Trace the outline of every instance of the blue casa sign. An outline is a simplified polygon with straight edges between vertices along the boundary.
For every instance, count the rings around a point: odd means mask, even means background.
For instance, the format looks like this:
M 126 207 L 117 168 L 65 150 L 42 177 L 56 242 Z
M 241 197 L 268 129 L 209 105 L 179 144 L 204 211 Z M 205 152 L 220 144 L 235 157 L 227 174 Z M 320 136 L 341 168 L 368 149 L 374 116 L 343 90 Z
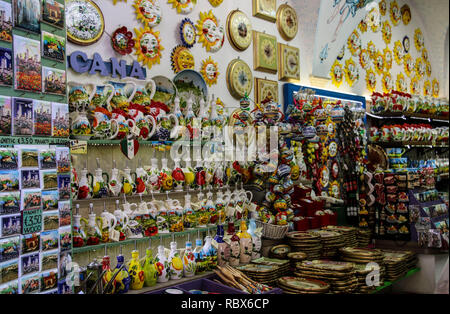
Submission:
M 131 77 L 142 80 L 146 79 L 146 69 L 141 66 L 136 60 L 131 65 L 127 65 L 126 60 L 117 60 L 116 58 L 112 57 L 109 62 L 105 62 L 98 53 L 94 53 L 92 59 L 89 59 L 85 53 L 81 51 L 74 51 L 68 58 L 68 66 L 74 71 L 81 74 L 86 73 L 90 75 L 93 75 L 97 73 L 102 76 L 108 76 L 114 78 L 118 77 L 120 78 Z

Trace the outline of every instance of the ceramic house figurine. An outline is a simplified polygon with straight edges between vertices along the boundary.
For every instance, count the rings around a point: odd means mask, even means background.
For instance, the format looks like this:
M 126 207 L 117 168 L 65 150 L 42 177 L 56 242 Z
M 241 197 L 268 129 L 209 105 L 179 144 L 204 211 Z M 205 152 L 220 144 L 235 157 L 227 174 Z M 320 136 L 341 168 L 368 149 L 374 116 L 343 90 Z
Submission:
M 175 242 L 171 242 L 170 245 L 170 251 L 168 261 L 169 267 L 169 271 L 170 279 L 172 280 L 176 280 L 182 278 L 183 274 L 183 263 L 177 250 L 177 243 Z
M 193 252 L 192 243 L 193 242 L 188 241 L 187 243 L 186 241 L 186 246 L 185 251 L 183 257 L 183 263 L 184 277 L 191 277 L 195 275 L 196 267 L 195 257 Z
M 133 290 L 141 290 L 144 284 L 144 272 L 141 267 L 139 260 L 139 251 L 135 250 L 133 250 L 131 254 L 132 258 L 129 263 L 128 268 L 129 266 L 129 273 L 131 278 L 131 282 L 130 287 Z
M 155 265 L 158 273 L 158 277 L 157 282 L 160 283 L 167 282 L 169 279 L 169 271 L 168 273 L 169 268 L 169 264 L 167 259 L 165 255 L 165 249 L 163 245 L 159 245 L 161 246 L 158 246 L 158 253 L 156 257 L 155 258 Z

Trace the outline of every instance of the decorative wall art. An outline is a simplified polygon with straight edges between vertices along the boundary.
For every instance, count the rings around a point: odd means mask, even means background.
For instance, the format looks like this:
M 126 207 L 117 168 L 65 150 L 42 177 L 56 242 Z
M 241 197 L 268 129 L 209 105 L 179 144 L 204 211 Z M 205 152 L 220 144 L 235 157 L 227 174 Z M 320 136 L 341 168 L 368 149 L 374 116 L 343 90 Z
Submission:
M 410 40 L 408 36 L 404 36 L 403 40 L 402 41 L 403 49 L 405 53 L 409 53 L 410 49 Z
M 16 89 L 36 92 L 40 92 L 42 90 L 41 79 L 41 54 L 40 43 L 39 41 L 16 35 L 14 35 L 14 40 L 13 44 L 14 50 L 14 88 Z
M 404 4 L 401 8 L 400 12 L 401 10 L 402 21 L 404 25 L 408 25 L 410 22 L 412 17 L 410 8 L 408 4 Z
M 420 28 L 419 28 L 415 30 L 414 39 L 415 46 L 417 50 L 417 51 L 421 51 L 424 47 L 424 37 L 422 32 Z
M 206 48 L 206 51 L 211 52 L 215 52 L 219 51 L 222 47 L 224 43 L 225 35 L 225 31 L 222 25 L 220 25 L 217 19 L 214 15 L 211 10 L 208 13 L 204 12 L 200 12 L 200 18 L 197 22 L 196 26 L 197 30 L 198 39 L 202 46 Z
M 391 22 L 392 22 L 394 26 L 397 26 L 402 18 L 400 9 L 398 5 L 397 1 L 393 0 L 395 1 L 391 1 L 390 6 L 390 14 Z
M 374 63 L 375 70 L 378 75 L 380 75 L 384 73 L 385 65 L 384 55 L 382 53 L 378 51 L 375 58 Z
M 234 10 L 230 12 L 227 18 L 227 33 L 230 43 L 236 50 L 243 51 L 247 49 L 250 45 L 252 41 L 252 26 L 250 20 L 245 13 L 239 10 Z
M 12 50 L 10 48 L 6 48 L 0 47 L 0 64 L 2 65 L 0 69 L 0 85 L 3 86 L 12 86 L 13 84 L 12 54 Z
M 400 41 L 396 41 L 394 44 L 394 58 L 396 62 L 398 65 L 402 65 L 405 52 L 404 54 L 404 49 L 401 42 Z
M 254 70 L 262 71 L 270 73 L 277 73 L 277 63 L 278 59 L 277 46 L 277 38 L 274 36 L 259 32 L 253 30 L 254 54 Z
M 338 87 L 343 83 L 344 79 L 344 70 L 342 64 L 336 60 L 331 69 L 330 74 L 333 85 L 334 85 L 337 87 Z
M 387 21 L 386 20 L 383 24 L 382 29 L 382 35 L 383 39 L 387 46 L 388 45 L 389 45 L 391 41 L 392 37 L 392 31 L 390 23 Z
M 393 60 L 393 56 L 392 51 L 388 48 L 390 47 L 386 47 L 383 51 L 384 60 L 385 64 L 385 69 L 386 71 L 390 71 L 392 67 Z
M 66 12 L 67 20 L 66 24 L 67 28 L 67 37 L 70 42 L 80 45 L 90 45 L 98 41 L 102 36 L 104 31 L 105 25 L 103 14 L 99 7 L 91 0 L 66 0 Z
M 397 75 L 396 84 L 396 90 L 402 92 L 407 92 L 407 87 L 406 80 L 402 72 Z
M 359 79 L 359 71 L 357 66 L 353 59 L 347 59 L 345 63 L 345 77 L 347 82 L 350 87 L 354 85 L 354 83 L 358 81 Z
M 151 68 L 154 63 L 160 63 L 160 59 L 162 55 L 161 51 L 165 48 L 161 45 L 159 35 L 160 33 L 155 31 L 151 28 L 146 27 L 138 29 L 136 27 L 134 30 L 136 34 L 135 53 L 138 57 L 138 62 L 141 62 L 149 68 Z
M 4 1 L 0 1 L 0 11 L 3 16 L 3 21 L 0 25 L 0 39 L 1 41 L 12 42 L 12 23 L 13 25 L 12 12 L 11 3 L 6 2 Z
M 370 68 L 371 66 L 371 61 L 370 54 L 367 49 L 362 49 L 359 57 L 359 61 L 362 68 L 366 70 Z
M 188 48 L 192 48 L 196 42 L 196 29 L 194 23 L 188 18 L 186 18 L 182 20 L 182 21 L 179 28 L 180 36 L 181 43 Z
M 115 30 L 111 37 L 111 43 L 114 50 L 118 53 L 122 55 L 126 55 L 131 53 L 135 45 L 135 39 L 134 41 L 132 32 L 127 29 L 127 27 L 123 26 Z
M 386 0 L 381 0 L 379 3 L 379 11 L 381 16 L 385 16 L 387 12 L 387 5 Z
M 279 80 L 286 81 L 294 83 L 300 81 L 300 51 L 298 48 L 290 46 L 280 43 L 278 43 L 279 63 L 279 69 L 278 73 Z
M 66 45 L 64 37 L 60 36 L 44 31 L 43 30 L 41 36 L 42 56 L 44 57 L 52 59 L 60 62 L 64 62 L 65 58 L 65 47 Z
M 279 6 L 277 13 L 277 26 L 281 36 L 288 41 L 294 39 L 297 34 L 298 30 L 298 17 L 294 8 L 286 4 L 283 4 Z
M 369 52 L 370 58 L 374 61 L 376 56 L 377 50 L 377 49 L 375 45 L 372 41 L 369 41 L 367 45 L 367 51 Z
M 248 65 L 243 60 L 239 59 L 233 59 L 229 64 L 227 68 L 227 86 L 230 93 L 234 98 L 240 99 L 246 96 L 250 95 L 253 85 L 253 76 L 252 71 Z
M 135 0 L 133 6 L 136 10 L 136 15 L 137 19 L 143 23 L 145 27 L 149 26 L 150 27 L 154 27 L 160 24 L 162 17 L 162 10 L 160 5 L 159 0 Z
M 45 93 L 61 95 L 66 95 L 66 71 L 48 67 L 42 67 L 43 87 L 43 92 Z
M 36 33 L 39 33 L 40 29 L 41 9 L 40 0 L 13 0 L 12 4 L 13 6 L 14 26 L 22 29 Z
M 431 63 L 427 61 L 426 64 L 426 74 L 429 78 L 431 76 L 432 72 L 432 70 Z
M 383 75 L 382 82 L 382 86 L 384 94 L 385 93 L 390 93 L 394 88 L 394 82 L 390 73 L 386 72 Z
M 193 10 L 197 3 L 197 0 L 168 0 L 168 4 L 172 4 L 172 8 L 176 9 L 177 13 L 180 14 L 189 14 Z
M 52 103 L 52 136 L 57 137 L 69 137 L 69 110 L 67 104 L 59 103 Z
M 177 45 L 172 51 L 171 57 L 172 65 L 172 70 L 176 73 L 186 69 L 191 69 L 193 70 L 195 66 L 195 62 L 194 57 L 190 51 L 189 50 L 189 49 L 184 46 L 180 45 Z
M 431 96 L 432 92 L 432 88 L 431 83 L 429 80 L 425 80 L 423 86 L 423 95 L 426 96 Z
M 420 81 L 418 77 L 417 76 L 413 76 L 411 79 L 410 86 L 410 93 L 414 95 L 416 95 L 420 93 L 420 85 L 419 81 Z
M 218 76 L 219 76 L 218 65 L 210 56 L 208 59 L 202 61 L 201 69 L 200 72 L 202 75 L 205 81 L 208 85 L 209 86 L 217 84 Z
M 39 101 L 35 100 L 33 109 L 34 113 L 34 135 L 43 136 L 51 136 L 52 129 L 51 124 L 52 120 L 51 119 L 52 115 L 51 110 L 51 103 L 47 101 Z
M 0 96 L 0 135 L 3 136 L 7 135 L 11 135 L 11 116 L 12 118 L 11 111 L 11 99 L 10 97 Z M 3 168 L 0 166 L 0 170 L 1 169 Z M 1 162 L 0 165 L 1 165 L 3 164 Z
M 42 22 L 46 23 L 59 28 L 63 28 L 64 26 L 65 17 L 64 4 L 56 1 L 57 0 L 42 0 L 42 11 L 41 16 Z
M 253 0 L 253 6 L 252 4 L 253 16 L 254 16 L 267 20 L 271 22 L 275 22 L 277 18 L 276 14 L 277 12 L 276 4 L 276 0 Z
M 216 7 L 220 5 L 223 1 L 224 0 L 209 0 L 210 4 L 214 7 Z
M 405 74 L 409 77 L 411 77 L 411 74 L 415 67 L 414 62 L 412 59 L 411 55 L 408 53 L 406 54 L 405 54 L 403 63 L 404 65 L 404 70 Z
M 421 57 L 420 57 L 418 58 L 417 58 L 414 64 L 416 75 L 421 79 L 423 78 L 426 73 L 426 65 Z
M 433 79 L 432 84 L 432 96 L 436 98 L 440 97 L 439 96 L 440 87 L 439 86 L 439 82 L 435 79 Z
M 366 71 L 366 87 L 370 92 L 374 92 L 376 89 L 377 83 L 377 79 L 374 71 L 371 68 Z
M 258 105 L 265 101 L 272 101 L 276 103 L 278 103 L 279 98 L 278 97 L 278 83 L 277 81 L 267 80 L 268 79 L 255 78 L 255 101 Z
M 361 45 L 361 40 L 360 35 L 357 30 L 354 30 L 347 40 L 347 46 L 352 55 L 353 56 L 357 56 L 360 54 L 362 46 Z

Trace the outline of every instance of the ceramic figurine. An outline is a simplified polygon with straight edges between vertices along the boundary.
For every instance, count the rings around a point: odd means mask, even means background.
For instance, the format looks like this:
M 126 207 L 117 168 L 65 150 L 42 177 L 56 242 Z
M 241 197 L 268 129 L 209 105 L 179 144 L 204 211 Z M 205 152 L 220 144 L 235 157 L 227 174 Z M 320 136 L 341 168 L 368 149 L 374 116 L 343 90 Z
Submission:
M 192 242 L 188 241 L 187 243 L 186 241 L 186 246 L 183 257 L 183 271 L 184 277 L 191 277 L 195 275 L 196 269 L 196 265 L 194 253 L 193 254 Z
M 180 168 L 179 161 L 180 160 L 176 159 L 174 161 L 174 168 L 172 172 L 173 184 L 174 190 L 177 191 L 182 191 L 184 187 L 185 180 L 185 176 L 182 169 Z
M 136 183 L 135 181 L 136 187 L 136 193 L 139 194 L 146 194 L 147 192 L 147 190 L 146 183 L 148 179 L 147 177 L 147 173 L 141 165 L 141 159 L 139 159 L 138 166 L 136 169 Z
M 147 166 L 144 168 L 147 172 L 147 176 L 146 187 L 148 191 L 159 191 L 161 187 L 160 185 L 159 176 L 160 170 L 159 172 L 158 163 L 158 159 L 154 158 L 151 158 L 151 166 Z
M 152 250 L 149 248 L 147 248 L 146 253 L 145 259 L 143 263 L 142 268 L 144 272 L 144 286 L 147 287 L 151 287 L 157 284 L 157 275 L 158 274 L 154 260 L 152 254 Z
M 122 172 L 123 180 L 121 193 L 125 194 L 125 195 L 129 196 L 133 195 L 136 191 L 136 187 L 135 180 L 132 179 L 131 169 L 127 166 Z
M 202 252 L 203 244 L 201 239 L 196 239 L 196 246 L 193 253 L 194 255 L 196 264 L 195 269 L 195 273 L 196 275 L 203 274 L 206 270 L 206 266 L 205 259 Z
M 74 215 L 73 216 L 73 246 L 76 247 L 81 247 L 85 245 L 87 240 L 86 234 L 84 229 L 82 225 L 81 226 L 82 219 L 81 215 L 79 213 L 79 204 L 76 204 L 76 210 Z
M 88 181 L 88 171 L 85 167 L 81 172 L 80 176 L 78 192 L 78 198 L 79 200 L 88 199 L 91 197 L 92 191 Z
M 108 256 L 104 256 L 102 260 L 102 270 L 104 273 L 103 278 L 102 276 L 103 287 L 107 287 L 106 286 L 112 279 L 113 275 L 113 271 L 111 270 L 110 261 L 110 257 Z M 117 282 L 116 279 L 114 279 L 110 290 L 105 292 L 105 293 L 110 294 L 114 294 L 116 289 Z
M 165 249 L 163 245 L 159 245 L 161 246 L 158 246 L 158 253 L 154 260 L 155 262 L 155 268 L 156 266 L 158 276 L 157 281 L 159 283 L 163 283 L 168 281 L 169 279 L 169 271 L 168 273 L 169 268 L 169 264 L 165 255 Z
M 247 264 L 251 261 L 253 248 L 251 235 L 247 232 L 247 226 L 244 220 L 241 220 L 240 228 L 240 232 L 236 235 L 239 237 L 240 241 L 240 263 L 243 264 Z
M 173 184 L 172 171 L 169 170 L 168 165 L 168 160 L 164 157 L 161 161 L 162 164 L 158 179 L 161 184 L 161 192 L 173 190 Z
M 262 237 L 261 228 L 256 228 L 256 224 L 254 219 L 250 219 L 249 229 L 248 232 L 251 236 L 252 238 L 252 242 L 253 246 L 252 247 L 252 256 L 251 260 L 253 260 L 257 259 L 261 257 L 261 252 L 262 242 L 261 235 Z
M 215 237 L 214 238 L 217 244 L 217 264 L 222 267 L 227 265 L 229 260 L 230 254 L 230 247 L 224 241 L 224 230 L 223 225 L 219 224 L 218 226 L 217 224 L 217 233 Z
M 233 222 L 229 222 L 226 237 L 225 235 L 224 240 L 230 246 L 230 250 L 229 265 L 233 267 L 238 266 L 240 262 L 240 256 L 241 252 L 240 241 L 239 237 L 236 235 L 234 223 Z
M 193 209 L 191 205 L 191 195 L 186 193 L 185 197 L 184 214 L 184 227 L 190 229 L 194 229 L 197 225 L 197 216 Z
M 119 231 L 119 241 L 121 241 L 125 240 L 127 227 L 130 219 L 128 215 L 123 211 L 120 208 L 120 201 L 116 199 L 116 208 L 113 214 L 116 217 L 117 223 L 115 228 L 118 233 Z
M 169 269 L 170 279 L 172 280 L 176 280 L 182 278 L 183 274 L 183 263 L 177 250 L 177 243 L 175 242 L 171 242 L 170 245 L 170 251 L 168 259 Z
M 185 185 L 189 190 L 193 190 L 195 187 L 195 173 L 191 165 L 191 161 L 189 158 L 185 160 L 185 166 L 182 170 L 185 177 Z
M 93 203 L 89 203 L 89 218 L 86 231 L 87 239 L 87 245 L 97 245 L 99 244 L 101 239 L 102 239 L 102 233 L 100 230 L 99 225 L 99 223 L 101 227 L 101 218 L 96 216 L 93 209 Z
M 106 173 L 104 173 L 100 166 L 99 158 L 96 158 L 97 165 L 97 169 L 95 170 L 94 175 L 88 173 L 88 177 L 92 179 L 91 180 L 90 186 L 92 187 L 92 192 L 93 198 L 100 198 L 107 197 L 108 195 L 108 190 L 106 186 L 107 182 L 111 182 L 109 180 L 109 175 Z
M 139 251 L 135 250 L 134 249 L 131 253 L 132 257 L 128 265 L 129 272 L 131 280 L 130 286 L 131 290 L 139 290 L 143 288 L 144 282 L 144 272 L 142 268 L 141 267 L 139 260 Z
M 122 189 L 122 185 L 121 181 L 119 177 L 119 169 L 116 168 L 116 162 L 114 159 L 113 163 L 113 167 L 111 171 L 111 177 L 109 182 L 108 183 L 108 188 L 111 195 L 115 197 L 119 196 Z
M 117 264 L 113 274 L 113 277 L 117 272 L 116 279 L 116 291 L 114 291 L 118 294 L 122 294 L 127 293 L 130 287 L 131 279 L 128 271 L 125 265 L 124 264 L 124 258 L 122 255 L 118 255 L 117 258 Z

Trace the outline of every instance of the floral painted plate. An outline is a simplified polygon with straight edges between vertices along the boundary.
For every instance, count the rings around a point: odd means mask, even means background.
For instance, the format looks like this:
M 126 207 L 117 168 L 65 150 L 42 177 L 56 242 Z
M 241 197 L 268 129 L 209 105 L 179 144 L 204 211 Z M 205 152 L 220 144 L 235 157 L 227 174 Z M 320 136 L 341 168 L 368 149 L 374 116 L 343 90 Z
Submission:
M 199 108 L 199 103 L 202 97 L 205 101 L 208 94 L 208 91 L 206 83 L 201 74 L 196 71 L 188 69 L 181 71 L 174 77 L 173 82 L 177 88 L 180 99 L 181 108 L 184 109 L 187 101 L 192 95 L 194 100 L 193 109 L 196 114 Z
M 67 36 L 69 41 L 79 45 L 90 45 L 98 41 L 102 36 L 104 31 L 105 25 L 103 14 L 99 7 L 92 1 L 88 0 L 68 0 L 66 3 L 66 16 Z
M 328 290 L 330 286 L 323 281 L 303 278 L 293 277 L 282 277 L 278 279 L 278 284 L 294 290 L 301 291 L 309 291 L 324 292 Z

